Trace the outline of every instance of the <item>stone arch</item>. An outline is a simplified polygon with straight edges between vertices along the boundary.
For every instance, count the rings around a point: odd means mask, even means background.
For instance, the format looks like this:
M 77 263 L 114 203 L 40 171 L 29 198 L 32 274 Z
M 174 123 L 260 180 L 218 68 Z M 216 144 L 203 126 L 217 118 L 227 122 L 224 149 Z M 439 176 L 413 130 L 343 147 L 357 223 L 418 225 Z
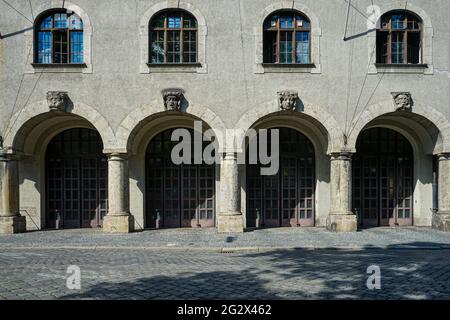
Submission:
M 425 28 L 433 28 L 431 19 L 429 15 L 420 7 L 407 1 L 401 0 L 391 1 L 381 4 L 376 5 L 380 7 L 381 13 L 380 18 L 385 14 L 395 10 L 406 10 L 411 12 L 419 16 L 422 20 Z M 379 20 L 378 18 L 377 23 L 378 25 Z
M 145 216 L 145 196 L 146 198 L 145 183 L 146 179 L 145 166 L 146 153 L 148 145 L 155 136 L 166 129 L 177 128 L 193 128 L 195 119 L 203 121 L 203 129 L 211 129 L 217 132 L 225 132 L 225 126 L 221 119 L 212 111 L 205 107 L 190 104 L 186 111 L 163 111 L 162 101 L 155 101 L 142 106 L 131 113 L 124 119 L 116 132 L 117 144 L 115 147 L 115 152 L 128 153 L 130 154 L 129 166 L 130 170 L 130 197 L 134 200 L 130 202 L 130 209 L 134 216 L 138 225 L 142 227 L 146 225 Z M 216 190 L 220 190 L 220 185 L 219 178 L 220 170 L 216 170 Z M 216 198 L 219 199 L 219 193 L 216 193 Z M 220 203 L 218 199 L 216 205 Z
M 254 72 L 257 73 L 264 73 L 264 68 L 262 67 L 263 57 L 263 25 L 265 20 L 273 13 L 280 10 L 293 10 L 301 12 L 310 19 L 312 28 L 311 31 L 311 53 L 312 61 L 316 67 L 311 68 L 311 73 L 321 73 L 320 54 L 320 39 L 322 35 L 322 30 L 317 16 L 311 9 L 297 1 L 278 1 L 280 2 L 273 3 L 268 6 L 258 15 L 257 24 L 254 29 L 254 32 L 256 52 Z
M 167 0 L 165 1 L 159 2 L 153 5 L 144 13 L 140 20 L 139 27 L 140 51 L 140 73 L 150 73 L 149 67 L 147 66 L 149 53 L 149 24 L 152 17 L 157 13 L 166 9 L 181 9 L 186 11 L 193 15 L 197 21 L 198 27 L 198 62 L 202 65 L 197 68 L 197 73 L 207 73 L 206 48 L 207 26 L 205 17 L 197 7 L 190 3 L 183 0 Z
M 343 131 L 333 116 L 323 109 L 321 107 L 307 103 L 303 100 L 302 105 L 302 110 L 298 112 L 280 112 L 278 104 L 276 101 L 271 101 L 249 111 L 243 115 L 236 125 L 236 129 L 245 131 L 244 133 L 251 128 L 262 119 L 271 117 L 272 116 L 281 116 L 289 114 L 290 117 L 299 119 L 303 119 L 304 125 L 309 125 L 319 138 L 322 152 L 330 154 L 334 152 L 339 152 L 344 145 L 344 138 Z
M 316 200 L 314 205 L 315 217 L 315 226 L 326 226 L 326 220 L 330 211 L 330 203 L 327 199 L 331 199 L 330 192 L 330 167 L 328 154 L 338 151 L 343 144 L 343 138 L 342 131 L 333 117 L 319 108 L 305 105 L 304 112 L 280 112 L 277 103 L 268 103 L 259 108 L 258 111 L 248 113 L 238 122 L 237 127 L 245 132 L 250 129 L 266 129 L 280 127 L 292 129 L 304 134 L 311 142 L 314 148 L 315 154 L 315 196 Z M 246 218 L 247 206 L 246 199 L 247 187 L 246 174 L 242 174 L 241 181 L 241 206 Z M 334 134 L 331 138 L 329 133 Z M 244 140 L 243 145 L 247 142 Z
M 392 128 L 396 128 L 403 131 L 405 135 L 409 136 L 412 143 L 415 144 L 420 143 L 423 152 L 429 154 L 436 154 L 450 151 L 450 123 L 446 117 L 440 112 L 433 108 L 415 100 L 412 112 L 396 112 L 391 99 L 386 101 L 373 105 L 362 111 L 353 123 L 352 123 L 347 145 L 351 150 L 355 150 L 358 137 L 361 132 L 370 125 L 388 125 Z
M 66 9 L 74 12 L 83 20 L 83 58 L 85 66 L 82 71 L 84 73 L 93 73 L 92 48 L 93 27 L 90 19 L 87 13 L 79 6 L 69 1 L 48 0 L 39 4 L 34 10 L 37 14 L 35 20 L 36 22 L 40 16 L 53 9 Z M 27 61 L 27 73 L 34 73 L 35 69 L 32 65 L 34 58 L 34 43 L 33 39 L 34 35 L 34 28 L 24 33 L 27 46 L 27 52 L 30 51 Z
M 427 65 L 427 68 L 422 72 L 425 74 L 434 74 L 433 57 L 433 43 L 434 31 L 431 18 L 421 7 L 404 0 L 397 0 L 395 1 L 391 1 L 381 4 L 377 4 L 374 6 L 369 6 L 367 10 L 367 14 L 373 14 L 374 11 L 377 19 L 373 21 L 369 21 L 367 25 L 368 33 L 368 38 L 369 58 L 370 64 L 369 73 L 377 73 L 377 69 L 375 65 L 376 57 L 373 50 L 376 49 L 376 32 L 370 32 L 375 30 L 380 26 L 381 18 L 385 14 L 395 10 L 406 10 L 420 17 L 423 23 L 423 42 L 422 46 L 423 54 L 423 64 Z
M 193 120 L 197 119 L 202 121 L 210 128 L 217 132 L 224 132 L 226 131 L 224 123 L 221 118 L 208 108 L 189 104 L 187 112 L 163 112 L 161 106 L 161 102 L 156 102 L 156 101 L 150 104 L 143 105 L 127 116 L 122 122 L 116 132 L 116 141 L 115 150 L 126 152 L 136 153 L 138 146 L 134 141 L 139 133 L 148 123 L 158 118 L 164 119 L 164 117 L 175 120 L 180 118 L 189 119 L 189 117 Z
M 12 117 L 10 126 L 5 137 L 4 145 L 8 153 L 17 153 L 19 157 L 19 174 L 21 210 L 25 212 L 30 222 L 30 229 L 42 229 L 45 225 L 46 200 L 45 169 L 45 156 L 48 144 L 58 134 L 66 130 L 76 128 L 86 128 L 98 130 L 105 149 L 115 141 L 114 133 L 109 124 L 101 114 L 93 108 L 80 102 L 69 102 L 66 112 L 49 110 L 48 102 L 44 100 L 30 104 L 18 112 Z
M 49 111 L 48 103 L 46 100 L 30 104 L 13 116 L 11 120 L 12 124 L 5 137 L 4 146 L 8 152 L 17 152 L 32 155 L 38 142 L 43 142 L 39 139 L 47 139 L 48 135 L 64 128 L 70 128 L 76 126 L 95 128 L 100 134 L 104 145 L 105 150 L 110 149 L 115 142 L 115 138 L 114 133 L 108 122 L 98 111 L 91 107 L 80 102 L 72 102 L 68 112 L 53 112 Z
M 395 111 L 392 100 L 388 100 L 371 106 L 367 109 L 360 113 L 356 121 L 353 122 L 348 140 L 348 148 L 353 151 L 356 151 L 357 140 L 363 130 L 372 128 L 379 127 L 395 130 L 406 138 L 412 146 L 414 155 L 414 190 L 413 223 L 417 226 L 431 226 L 431 221 L 432 215 L 429 209 L 433 207 L 432 189 L 433 179 L 433 159 L 432 155 L 450 151 L 449 137 L 450 131 L 450 123 L 443 114 L 433 108 L 415 101 L 413 106 L 412 112 L 404 111 Z
M 277 101 L 270 101 L 255 108 L 244 114 L 236 125 L 236 129 L 245 134 L 250 129 L 266 129 L 272 127 L 287 127 L 298 131 L 307 136 L 312 143 L 315 150 L 316 186 L 316 199 L 322 199 L 315 202 L 315 226 L 326 226 L 326 220 L 330 211 L 330 203 L 327 199 L 331 199 L 330 192 L 330 167 L 328 154 L 340 151 L 344 145 L 344 137 L 342 129 L 332 115 L 318 106 L 303 101 L 298 111 L 283 111 L 281 112 Z M 246 173 L 241 176 L 241 206 L 245 216 L 247 210 L 246 197 Z M 242 145 L 246 142 L 241 137 Z

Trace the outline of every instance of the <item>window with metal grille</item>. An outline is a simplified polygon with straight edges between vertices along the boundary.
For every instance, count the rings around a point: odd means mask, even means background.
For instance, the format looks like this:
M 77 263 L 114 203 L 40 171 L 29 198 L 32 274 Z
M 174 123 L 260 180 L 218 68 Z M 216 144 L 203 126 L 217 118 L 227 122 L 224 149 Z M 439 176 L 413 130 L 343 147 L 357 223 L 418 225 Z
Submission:
M 83 24 L 82 20 L 76 13 L 66 10 L 58 10 L 47 14 L 38 19 L 35 24 L 35 53 L 34 62 L 40 64 L 83 64 Z
M 263 44 L 264 50 L 264 63 L 293 64 L 311 64 L 311 59 L 310 55 L 311 51 L 311 27 L 310 20 L 301 13 L 289 11 L 281 11 L 273 14 L 267 18 L 264 24 L 264 32 Z
M 164 11 L 151 19 L 149 37 L 150 48 L 149 63 L 156 64 L 182 64 L 197 63 L 197 21 L 192 15 L 184 11 Z
M 381 24 L 377 32 L 377 63 L 384 64 L 418 64 L 422 63 L 422 20 L 417 16 L 412 13 L 404 11 L 393 11 L 382 16 L 381 20 Z

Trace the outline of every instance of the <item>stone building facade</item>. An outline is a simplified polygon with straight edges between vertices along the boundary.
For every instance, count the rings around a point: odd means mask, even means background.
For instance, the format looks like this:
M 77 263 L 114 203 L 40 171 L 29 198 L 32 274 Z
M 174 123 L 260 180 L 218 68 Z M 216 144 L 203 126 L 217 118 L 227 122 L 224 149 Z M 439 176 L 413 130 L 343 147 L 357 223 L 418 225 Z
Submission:
M 450 30 L 447 24 L 450 3 L 446 0 L 367 0 L 347 1 L 207 0 L 60 1 L 56 0 L 11 0 L 0 4 L 0 195 L 0 233 L 14 233 L 37 229 L 102 227 L 105 232 L 128 232 L 146 228 L 217 227 L 219 232 L 239 232 L 252 227 L 326 227 L 333 232 L 356 231 L 358 224 L 364 227 L 416 225 L 450 231 L 450 50 Z M 232 141 L 220 140 L 218 152 L 222 161 L 216 165 L 175 166 L 168 159 L 171 129 L 180 128 L 194 129 L 194 120 L 202 121 L 204 130 L 220 131 L 280 128 L 281 169 L 276 176 L 260 177 L 253 166 L 238 164 L 239 154 L 246 150 L 243 140 Z

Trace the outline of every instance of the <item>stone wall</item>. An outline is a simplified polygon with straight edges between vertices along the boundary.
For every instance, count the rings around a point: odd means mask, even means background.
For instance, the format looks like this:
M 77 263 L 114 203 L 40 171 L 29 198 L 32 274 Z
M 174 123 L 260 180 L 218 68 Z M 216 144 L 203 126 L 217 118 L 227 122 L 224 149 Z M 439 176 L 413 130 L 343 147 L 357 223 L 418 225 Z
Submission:
M 431 225 L 431 155 L 450 151 L 450 91 L 449 56 L 450 30 L 447 23 L 450 4 L 447 0 L 374 1 L 381 13 L 396 8 L 406 8 L 421 16 L 426 26 L 424 39 L 427 68 L 408 71 L 373 69 L 373 32 L 366 16 L 371 17 L 374 9 L 370 0 L 356 1 L 350 13 L 347 35 L 351 40 L 342 41 L 347 9 L 345 2 L 324 0 L 281 1 L 265 0 L 170 0 L 98 1 L 78 0 L 65 1 L 66 7 L 79 13 L 85 21 L 85 57 L 87 69 L 36 69 L 31 66 L 33 37 L 31 20 L 47 9 L 61 6 L 61 1 L 31 0 L 32 9 L 27 1 L 16 0 L 11 2 L 25 17 L 0 2 L 0 129 L 5 137 L 5 147 L 12 151 L 20 141 L 24 157 L 20 164 L 21 199 L 23 208 L 35 207 L 38 217 L 43 209 L 43 167 L 41 159 L 47 142 L 60 130 L 74 126 L 95 127 L 101 132 L 106 152 L 129 152 L 130 170 L 131 210 L 138 224 L 143 224 L 143 190 L 138 181 L 143 175 L 139 169 L 143 164 L 144 143 L 134 145 L 131 141 L 147 141 L 146 130 L 171 126 L 157 120 L 164 110 L 161 91 L 167 88 L 183 88 L 187 106 L 185 112 L 205 121 L 209 127 L 247 129 L 260 119 L 277 111 L 277 91 L 296 90 L 303 105 L 299 112 L 300 130 L 306 130 L 308 125 L 315 128 L 316 144 L 320 146 L 317 169 L 329 173 L 329 154 L 353 148 L 360 131 L 371 125 L 390 127 L 403 133 L 415 147 L 416 159 L 415 217 L 417 225 Z M 149 69 L 146 65 L 146 24 L 154 11 L 179 7 L 194 13 L 200 25 L 200 67 Z M 266 68 L 261 65 L 261 23 L 270 13 L 281 8 L 302 10 L 312 21 L 313 69 Z M 74 105 L 73 116 L 56 121 L 43 116 L 47 91 L 66 91 Z M 317 225 L 324 226 L 330 207 L 329 174 L 327 179 L 318 180 Z M 396 108 L 392 101 L 391 92 L 409 92 L 414 100 L 413 115 L 386 116 Z M 59 128 L 54 124 L 63 119 Z M 27 122 L 33 118 L 36 123 Z

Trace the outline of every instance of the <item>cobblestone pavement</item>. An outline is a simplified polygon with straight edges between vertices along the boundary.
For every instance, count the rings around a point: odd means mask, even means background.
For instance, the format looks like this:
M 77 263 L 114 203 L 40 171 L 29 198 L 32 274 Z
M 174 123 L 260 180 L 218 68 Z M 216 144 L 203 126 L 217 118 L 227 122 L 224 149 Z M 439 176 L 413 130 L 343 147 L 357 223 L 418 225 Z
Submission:
M 241 234 L 218 234 L 215 229 L 198 229 L 154 230 L 118 235 L 105 234 L 98 230 L 69 230 L 32 232 L 10 236 L 6 235 L 0 235 L 0 248 L 32 247 L 65 248 L 79 247 L 86 248 L 153 248 L 216 249 L 233 247 L 242 248 L 346 248 L 363 249 L 374 248 L 450 248 L 450 234 L 427 228 L 410 227 L 412 228 L 377 228 L 364 230 L 356 233 L 346 233 L 340 234 L 332 233 L 320 228 L 286 228 L 258 230 Z
M 263 230 L 237 235 L 220 235 L 214 230 L 181 230 L 149 231 L 127 235 L 105 235 L 99 231 L 85 230 L 36 232 L 19 235 L 0 236 L 0 299 L 230 299 L 412 299 L 450 299 L 450 235 L 426 228 L 408 228 L 398 229 L 380 228 L 349 234 L 333 234 L 321 229 L 285 229 Z M 66 288 L 67 269 L 71 264 L 81 267 L 82 291 L 70 290 Z M 374 264 L 381 268 L 381 290 L 369 291 L 366 286 L 367 268 Z
M 443 249 L 378 249 L 344 250 L 314 249 L 278 250 L 263 252 L 245 252 L 228 254 L 215 252 L 187 252 L 181 250 L 111 249 L 1 249 L 0 254 L 0 299 L 189 299 L 357 299 L 450 299 L 450 251 Z M 67 269 L 69 265 L 78 265 L 81 270 L 81 291 L 66 289 Z M 378 265 L 381 269 L 381 290 L 369 291 L 366 286 L 369 265 Z

